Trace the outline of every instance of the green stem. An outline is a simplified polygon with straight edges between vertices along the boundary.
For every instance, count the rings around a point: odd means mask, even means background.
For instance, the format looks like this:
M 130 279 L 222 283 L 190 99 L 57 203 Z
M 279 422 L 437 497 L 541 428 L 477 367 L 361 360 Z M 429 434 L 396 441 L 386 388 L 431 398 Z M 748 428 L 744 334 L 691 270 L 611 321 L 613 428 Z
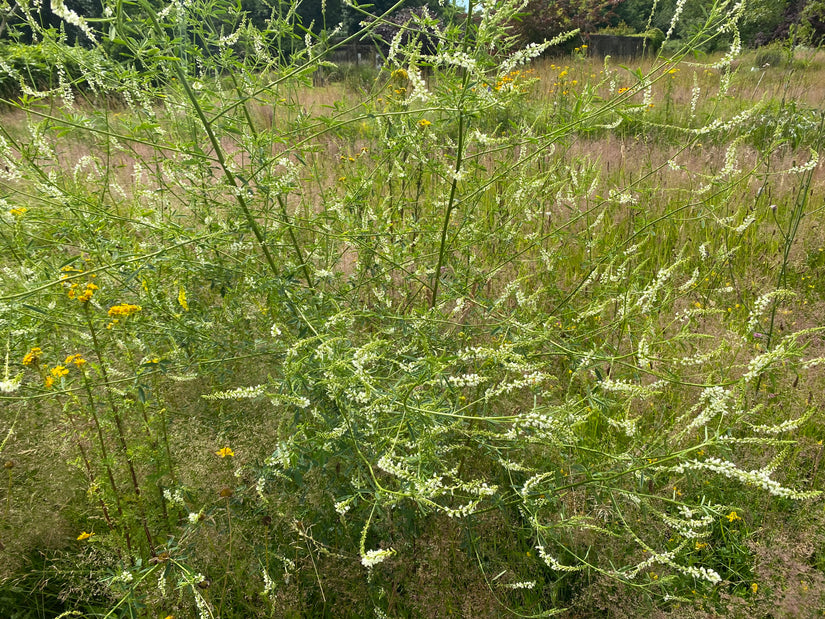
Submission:
M 115 498 L 115 503 L 119 518 L 123 526 L 124 538 L 129 553 L 131 554 L 132 550 L 130 534 L 124 521 L 120 495 L 111 466 L 101 424 L 97 415 L 95 402 L 87 374 L 83 371 L 83 378 L 85 389 L 89 402 L 89 408 L 96 430 L 103 463 L 106 470 L 110 485 Z
M 83 304 L 88 327 L 93 341 L 95 353 L 98 359 L 100 371 L 105 386 L 108 401 L 116 426 L 119 444 L 129 470 L 134 494 L 137 502 L 140 520 L 146 537 L 151 555 L 156 556 L 155 549 L 149 529 L 142 500 L 140 486 L 138 482 L 136 471 L 127 445 L 125 429 L 118 407 L 114 401 L 109 385 L 108 373 L 106 369 L 106 365 L 102 356 L 102 348 L 92 321 L 88 303 Z
M 273 275 L 278 275 L 279 271 L 270 252 L 260 227 L 250 211 L 245 199 L 241 193 L 235 177 L 227 165 L 223 150 L 212 128 L 212 124 L 206 117 L 197 97 L 191 87 L 187 76 L 179 62 L 174 62 L 174 68 L 178 78 L 198 118 L 206 133 L 225 178 L 228 186 L 233 189 L 236 200 L 256 238 L 260 248 Z M 153 23 L 155 29 L 161 39 L 165 38 L 165 34 L 151 5 L 145 0 L 139 0 L 140 6 L 146 11 Z
M 465 124 L 465 116 L 463 110 L 459 110 L 459 131 L 456 161 L 448 205 L 446 210 L 440 238 L 439 254 L 432 289 L 432 293 L 431 308 L 435 308 L 437 303 L 438 291 L 441 272 L 444 261 L 447 243 L 447 236 L 451 215 L 456 205 L 457 185 L 463 159 Z M 465 91 L 468 81 L 468 75 L 465 75 L 464 82 Z

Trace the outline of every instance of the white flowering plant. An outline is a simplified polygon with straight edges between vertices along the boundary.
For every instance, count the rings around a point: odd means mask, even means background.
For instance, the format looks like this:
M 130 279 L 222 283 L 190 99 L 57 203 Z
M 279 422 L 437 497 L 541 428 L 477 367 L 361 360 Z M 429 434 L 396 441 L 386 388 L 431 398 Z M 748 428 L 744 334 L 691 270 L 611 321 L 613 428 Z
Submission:
M 749 541 L 820 499 L 822 365 L 821 284 L 825 260 L 815 219 L 822 196 L 822 121 L 789 144 L 784 124 L 769 135 L 753 121 L 786 101 L 727 96 L 763 87 L 732 71 L 743 5 L 720 1 L 673 56 L 639 59 L 635 71 L 589 56 L 573 32 L 522 48 L 508 30 L 524 3 L 489 0 L 464 16 L 414 14 L 380 47 L 376 78 L 357 92 L 325 81 L 336 53 L 368 37 L 399 6 L 366 20 L 366 6 L 347 5 L 365 24 L 354 33 L 300 22 L 295 5 L 260 17 L 222 0 L 155 5 L 107 2 L 97 17 L 57 2 L 51 9 L 85 48 L 33 18 L 35 6 L 22 3 L 14 35 L 34 37 L 57 58 L 54 83 L 45 85 L 0 58 L 0 72 L 20 86 L 0 122 L 1 337 L 7 346 L 0 387 L 0 448 L 8 475 L 2 543 L 17 557 L 0 575 L 16 591 L 57 588 L 50 611 L 223 617 L 444 615 L 472 590 L 475 616 L 548 615 L 585 604 L 603 583 L 619 583 L 649 615 L 674 600 L 723 612 L 732 595 L 758 613 L 765 608 Z M 690 50 L 723 35 L 733 43 L 721 56 L 686 64 Z M 677 2 L 668 22 L 673 36 L 686 3 Z

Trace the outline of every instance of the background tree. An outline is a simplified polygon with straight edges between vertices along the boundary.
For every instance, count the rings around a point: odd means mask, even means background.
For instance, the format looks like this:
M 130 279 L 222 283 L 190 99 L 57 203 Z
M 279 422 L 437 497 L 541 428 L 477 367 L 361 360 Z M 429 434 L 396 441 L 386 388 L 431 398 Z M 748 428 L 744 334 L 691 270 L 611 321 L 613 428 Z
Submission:
M 538 42 L 551 39 L 557 35 L 577 28 L 584 32 L 591 32 L 615 19 L 614 9 L 621 4 L 624 0 L 529 0 L 515 29 L 517 33 L 525 43 Z

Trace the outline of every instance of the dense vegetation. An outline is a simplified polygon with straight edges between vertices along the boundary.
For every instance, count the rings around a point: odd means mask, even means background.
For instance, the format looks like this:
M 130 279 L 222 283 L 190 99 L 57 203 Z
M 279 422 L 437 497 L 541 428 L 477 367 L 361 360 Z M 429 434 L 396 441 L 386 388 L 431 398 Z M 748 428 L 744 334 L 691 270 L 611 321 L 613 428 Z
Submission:
M 825 240 L 822 231 L 825 56 L 797 40 L 742 56 L 739 5 L 721 1 L 685 30 L 677 7 L 661 26 L 668 56 L 618 61 L 592 57 L 572 32 L 523 49 L 510 28 L 523 6 L 508 1 L 484 3 L 469 17 L 416 12 L 392 35 L 381 66 L 330 66 L 335 46 L 362 39 L 389 17 L 370 18 L 353 34 L 310 29 L 293 11 L 274 10 L 258 25 L 242 5 L 210 0 L 156 6 L 140 0 L 106 4 L 86 18 L 68 6 L 55 5 L 78 39 L 33 18 L 8 23 L 19 56 L 0 62 L 7 94 L 0 124 L 0 339 L 6 350 L 0 385 L 0 452 L 6 471 L 0 506 L 0 616 L 16 617 L 547 616 L 551 615 L 812 616 L 825 604 L 825 520 L 821 492 Z

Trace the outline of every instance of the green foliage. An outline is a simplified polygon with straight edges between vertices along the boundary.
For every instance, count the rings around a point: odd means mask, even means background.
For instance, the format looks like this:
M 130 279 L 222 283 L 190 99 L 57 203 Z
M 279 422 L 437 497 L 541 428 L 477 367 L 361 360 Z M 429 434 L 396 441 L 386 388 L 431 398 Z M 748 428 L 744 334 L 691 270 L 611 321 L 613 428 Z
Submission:
M 579 30 L 584 33 L 594 32 L 601 25 L 609 22 L 614 15 L 613 10 L 622 0 L 565 0 L 561 1 L 537 0 L 528 0 L 514 28 L 523 43 L 534 43 L 552 39 L 568 31 Z
M 92 43 L 81 53 L 51 29 L 36 30 L 44 46 L 5 70 L 21 88 L 13 122 L 0 124 L 0 234 L 5 286 L 0 294 L 0 334 L 7 351 L 0 388 L 5 480 L 2 539 L 11 562 L 0 576 L 12 603 L 37 589 L 45 600 L 34 612 L 78 611 L 107 616 L 253 617 L 556 614 L 598 579 L 615 581 L 664 607 L 672 600 L 706 602 L 720 613 L 731 595 L 745 600 L 756 576 L 750 545 L 771 496 L 780 515 L 819 497 L 823 483 L 786 465 L 806 459 L 803 442 L 821 422 L 815 386 L 821 383 L 820 327 L 805 306 L 821 295 L 819 259 L 796 260 L 796 252 L 819 237 L 806 225 L 822 192 L 813 181 L 825 133 L 809 111 L 786 104 L 732 107 L 732 55 L 695 70 L 689 103 L 676 98 L 679 56 L 734 31 L 739 14 L 716 9 L 700 20 L 673 60 L 638 68 L 590 65 L 585 45 L 547 76 L 527 65 L 549 45 L 517 49 L 508 26 L 520 6 L 516 1 L 490 4 L 458 25 L 413 13 L 377 73 L 329 66 L 335 47 L 368 36 L 382 18 L 343 41 L 313 30 L 295 11 L 272 10 L 263 27 L 237 3 L 209 0 L 155 7 L 145 0 L 107 5 L 100 22 L 64 13 Z M 667 135 L 663 149 L 615 169 L 592 153 L 627 135 L 627 145 Z M 343 74 L 357 90 L 310 87 L 320 71 Z M 795 142 L 791 133 L 804 117 L 808 123 Z M 696 164 L 716 144 L 716 160 Z M 42 63 L 50 92 L 38 83 Z
M 800 14 L 799 19 L 799 27 L 797 33 L 801 41 L 814 46 L 820 45 L 825 39 L 825 2 L 822 0 L 808 0 Z

